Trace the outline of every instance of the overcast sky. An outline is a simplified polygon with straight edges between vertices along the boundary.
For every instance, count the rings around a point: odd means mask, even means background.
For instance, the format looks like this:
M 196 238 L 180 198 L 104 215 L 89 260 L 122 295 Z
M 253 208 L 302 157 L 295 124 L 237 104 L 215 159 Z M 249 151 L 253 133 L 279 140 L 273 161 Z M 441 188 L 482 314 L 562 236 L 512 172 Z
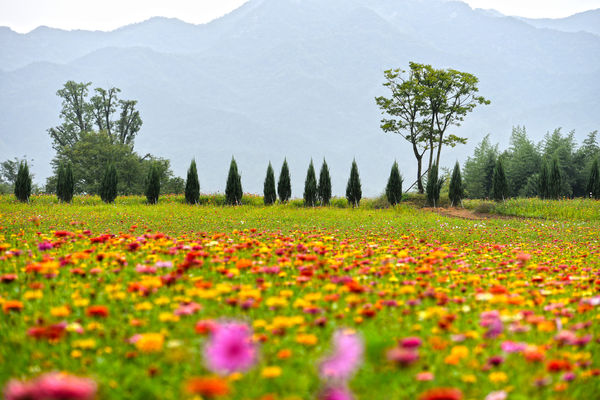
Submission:
M 15 31 L 25 33 L 41 25 L 65 29 L 110 30 L 135 22 L 139 22 L 154 16 L 176 17 L 190 23 L 204 23 L 223 15 L 243 4 L 247 0 L 73 0 L 0 0 L 0 26 L 8 26 Z M 537 18 L 555 18 L 568 16 L 581 11 L 600 8 L 600 0 L 464 0 L 474 8 L 493 8 L 505 14 Z

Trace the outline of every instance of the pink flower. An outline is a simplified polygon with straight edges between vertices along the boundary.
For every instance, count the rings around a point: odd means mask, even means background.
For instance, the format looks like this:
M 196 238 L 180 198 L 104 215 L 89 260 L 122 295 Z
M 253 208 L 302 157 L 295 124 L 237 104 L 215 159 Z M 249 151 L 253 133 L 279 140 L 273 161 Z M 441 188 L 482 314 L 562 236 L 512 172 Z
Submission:
M 193 302 L 186 304 L 181 304 L 178 309 L 174 310 L 174 314 L 179 316 L 182 315 L 191 315 L 202 309 L 202 307 L 200 304 Z
M 329 387 L 324 390 L 319 396 L 319 400 L 353 400 L 354 398 L 349 390 L 343 387 Z
M 349 379 L 354 372 L 358 369 L 363 357 L 364 349 L 363 341 L 357 334 L 342 330 L 337 330 L 333 336 L 333 350 L 332 355 L 324 359 L 319 366 L 320 375 L 322 379 L 333 379 L 345 382 Z
M 387 351 L 386 355 L 388 360 L 398 364 L 402 366 L 408 366 L 416 362 L 419 358 L 419 354 L 417 350 L 396 347 L 391 349 Z
M 495 391 L 497 392 L 492 392 L 488 394 L 485 398 L 485 400 L 505 400 L 507 397 L 507 393 L 504 391 Z
M 417 337 L 409 337 L 402 339 L 399 344 L 401 345 L 399 346 L 405 349 L 415 349 L 419 347 L 422 343 L 421 339 Z
M 418 381 L 432 381 L 434 378 L 434 374 L 430 372 L 421 372 L 416 375 L 417 382 Z
M 97 390 L 97 385 L 93 380 L 59 373 L 48 373 L 37 379 L 35 383 L 36 388 L 35 391 L 36 395 L 35 399 L 54 400 L 89 400 L 94 398 Z
M 36 379 L 28 382 L 23 382 L 15 380 L 9 381 L 4 390 L 5 400 L 90 400 L 94 398 L 97 390 L 97 385 L 93 380 L 60 373 L 53 372 L 42 375 Z
M 34 388 L 32 384 L 28 382 L 23 382 L 15 379 L 11 379 L 6 385 L 4 389 L 4 400 L 28 400 L 33 398 Z
M 250 328 L 244 323 L 228 322 L 215 327 L 209 340 L 204 349 L 204 354 L 207 366 L 212 371 L 218 373 L 230 373 L 247 370 L 253 366 L 257 360 L 257 350 L 256 346 L 252 341 L 252 333 Z
M 509 341 L 504 341 L 501 345 L 502 350 L 507 353 L 513 353 L 520 352 L 524 351 L 527 347 L 527 343 L 520 343 Z

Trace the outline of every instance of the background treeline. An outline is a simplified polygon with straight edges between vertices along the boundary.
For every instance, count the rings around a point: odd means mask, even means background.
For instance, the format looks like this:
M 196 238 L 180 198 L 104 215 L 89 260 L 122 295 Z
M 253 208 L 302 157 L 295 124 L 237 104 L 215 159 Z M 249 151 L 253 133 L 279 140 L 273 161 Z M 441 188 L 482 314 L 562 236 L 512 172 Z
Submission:
M 515 127 L 511 135 L 509 148 L 500 153 L 497 144 L 493 145 L 488 134 L 477 146 L 472 156 L 467 159 L 463 167 L 464 190 L 466 198 L 479 199 L 494 198 L 493 187 L 494 170 L 499 161 L 503 168 L 507 186 L 507 197 L 555 197 L 543 192 L 544 180 L 549 179 L 552 172 L 553 165 L 557 165 L 560 175 L 558 193 L 558 197 L 590 197 L 590 175 L 594 173 L 594 163 L 600 156 L 597 131 L 591 132 L 579 147 L 576 143 L 573 132 L 564 135 L 559 128 L 546 134 L 543 140 L 537 144 L 529 138 L 524 127 Z

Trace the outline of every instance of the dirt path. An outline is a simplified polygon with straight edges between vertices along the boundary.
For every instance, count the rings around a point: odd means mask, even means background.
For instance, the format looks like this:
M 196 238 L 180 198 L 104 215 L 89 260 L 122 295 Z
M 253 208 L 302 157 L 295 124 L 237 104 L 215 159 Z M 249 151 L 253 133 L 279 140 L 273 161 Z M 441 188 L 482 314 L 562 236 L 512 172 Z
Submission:
M 423 208 L 424 211 L 436 213 L 447 217 L 458 218 L 468 220 L 485 220 L 502 219 L 506 220 L 519 219 L 518 217 L 507 216 L 495 214 L 479 213 L 472 210 L 467 209 L 463 208 L 444 208 L 438 207 L 436 208 Z

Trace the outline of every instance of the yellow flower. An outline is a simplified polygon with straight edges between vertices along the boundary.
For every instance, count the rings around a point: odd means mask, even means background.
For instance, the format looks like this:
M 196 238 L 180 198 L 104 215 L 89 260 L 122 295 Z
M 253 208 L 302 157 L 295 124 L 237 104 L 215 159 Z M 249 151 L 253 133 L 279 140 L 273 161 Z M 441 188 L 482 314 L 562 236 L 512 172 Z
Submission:
M 489 380 L 494 383 L 506 382 L 508 378 L 507 375 L 503 372 L 491 372 L 489 376 Z
M 55 307 L 51 308 L 50 312 L 52 316 L 57 317 L 66 317 L 70 315 L 70 311 L 68 307 L 64 306 L 58 306 L 60 307 Z
M 475 383 L 477 380 L 476 376 L 472 374 L 466 374 L 461 377 L 461 380 L 466 383 Z
M 280 367 L 276 366 L 269 366 L 262 369 L 261 376 L 264 378 L 275 378 L 281 375 L 282 371 Z
M 296 341 L 297 343 L 309 346 L 313 346 L 317 344 L 318 340 L 317 336 L 312 334 L 298 334 L 296 337 Z
M 162 350 L 164 343 L 164 335 L 157 333 L 147 333 L 145 334 L 141 334 L 137 341 L 135 343 L 136 348 L 142 352 L 148 353 L 153 352 L 157 352 Z

